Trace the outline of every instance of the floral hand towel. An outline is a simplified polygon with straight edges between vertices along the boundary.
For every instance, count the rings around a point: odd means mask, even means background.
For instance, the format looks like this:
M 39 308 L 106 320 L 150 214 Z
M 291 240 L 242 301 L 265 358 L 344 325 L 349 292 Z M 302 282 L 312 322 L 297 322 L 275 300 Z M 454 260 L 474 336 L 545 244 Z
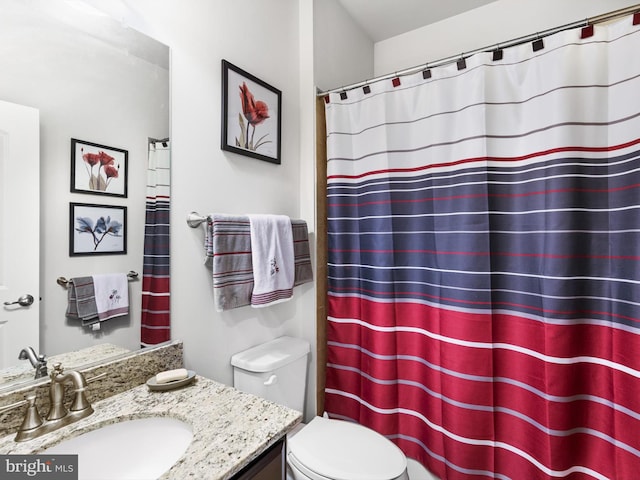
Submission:
M 117 273 L 115 274 L 105 274 L 92 276 L 94 285 L 95 297 L 99 320 L 101 321 L 120 316 L 127 315 L 129 311 L 128 280 L 125 273 Z
M 251 238 L 251 244 L 254 284 L 251 300 L 251 305 L 256 308 L 264 307 L 289 300 L 293 293 L 295 272 L 293 239 L 291 221 L 288 216 L 278 215 L 249 215 Z

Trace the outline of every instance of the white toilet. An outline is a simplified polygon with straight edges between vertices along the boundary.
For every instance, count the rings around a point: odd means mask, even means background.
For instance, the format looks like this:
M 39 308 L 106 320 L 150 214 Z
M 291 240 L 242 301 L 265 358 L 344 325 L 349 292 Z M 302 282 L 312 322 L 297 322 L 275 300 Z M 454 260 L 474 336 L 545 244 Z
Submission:
M 400 449 L 388 439 L 371 429 L 355 423 L 315 416 L 311 421 L 287 441 L 288 478 L 295 480 L 408 480 L 406 457 Z M 284 336 L 233 355 L 231 360 L 234 370 L 234 386 L 238 389 L 303 412 L 306 383 L 307 361 L 310 350 L 309 344 L 301 339 Z

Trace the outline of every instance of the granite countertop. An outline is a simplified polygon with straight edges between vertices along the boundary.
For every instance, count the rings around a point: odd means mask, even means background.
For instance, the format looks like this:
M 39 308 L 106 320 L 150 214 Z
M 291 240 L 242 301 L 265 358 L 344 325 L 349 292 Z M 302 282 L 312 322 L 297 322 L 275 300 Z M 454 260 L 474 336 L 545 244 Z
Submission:
M 170 391 L 150 391 L 146 385 L 141 385 L 93 404 L 95 412 L 87 418 L 35 439 L 19 443 L 14 442 L 14 434 L 0 438 L 0 454 L 21 454 L 38 453 L 66 439 L 118 421 L 157 416 L 174 417 L 191 425 L 193 429 L 193 439 L 187 450 L 171 469 L 159 478 L 176 480 L 191 479 L 223 480 L 230 478 L 292 429 L 301 419 L 301 413 L 197 375 L 195 381 L 190 385 Z

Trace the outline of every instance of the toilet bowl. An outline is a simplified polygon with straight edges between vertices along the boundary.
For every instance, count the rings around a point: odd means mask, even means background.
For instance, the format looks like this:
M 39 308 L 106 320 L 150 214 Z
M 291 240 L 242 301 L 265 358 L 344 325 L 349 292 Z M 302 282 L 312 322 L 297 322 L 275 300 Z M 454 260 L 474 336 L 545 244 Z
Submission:
M 408 480 L 406 457 L 398 447 L 389 440 L 378 433 L 364 426 L 346 421 L 316 417 L 288 441 L 287 460 L 289 477 L 293 480 Z
M 362 425 L 342 420 L 315 417 L 287 441 L 288 476 L 294 480 L 408 480 L 406 457 L 398 447 L 382 435 Z M 305 340 L 284 336 L 235 354 L 231 358 L 234 375 L 234 387 L 302 412 L 304 407 L 307 364 L 310 346 Z

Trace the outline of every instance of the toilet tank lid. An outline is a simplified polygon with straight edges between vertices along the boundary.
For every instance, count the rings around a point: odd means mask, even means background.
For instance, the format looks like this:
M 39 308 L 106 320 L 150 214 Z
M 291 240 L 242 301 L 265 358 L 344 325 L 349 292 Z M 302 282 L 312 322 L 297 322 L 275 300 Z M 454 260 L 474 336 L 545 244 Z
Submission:
M 231 364 L 236 367 L 249 371 L 258 373 L 272 371 L 293 362 L 306 355 L 310 352 L 310 347 L 309 343 L 302 339 L 286 336 L 282 336 L 266 343 L 261 344 L 251 348 L 235 354 L 231 357 Z

